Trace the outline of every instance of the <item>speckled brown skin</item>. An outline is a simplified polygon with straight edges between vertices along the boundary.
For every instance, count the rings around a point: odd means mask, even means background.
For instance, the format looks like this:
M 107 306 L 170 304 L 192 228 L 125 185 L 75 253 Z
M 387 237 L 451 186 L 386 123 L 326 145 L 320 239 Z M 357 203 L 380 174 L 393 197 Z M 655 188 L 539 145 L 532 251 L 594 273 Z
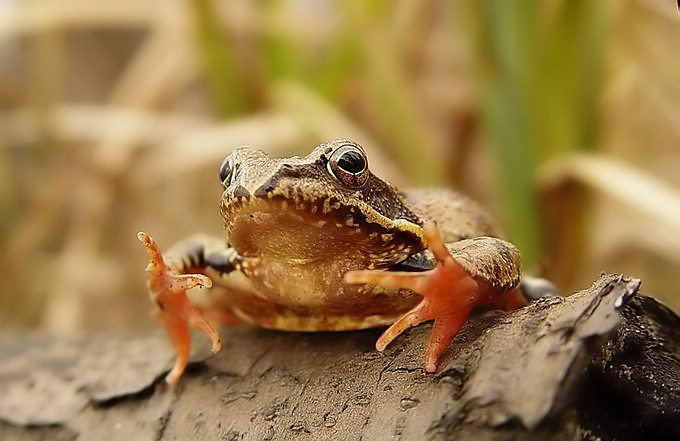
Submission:
M 256 148 L 238 147 L 223 163 L 220 171 L 224 191 L 219 205 L 228 239 L 225 243 L 199 235 L 177 245 L 164 257 L 171 273 L 201 272 L 210 276 L 226 289 L 227 294 L 220 299 L 219 307 L 242 319 L 268 328 L 305 331 L 357 329 L 388 325 L 400 319 L 404 328 L 403 318 L 421 305 L 427 294 L 403 281 L 411 277 L 394 271 L 405 271 L 438 280 L 428 292 L 440 309 L 459 304 L 458 298 L 468 299 L 456 314 L 455 325 L 447 326 L 443 317 L 438 322 L 446 328 L 455 328 L 452 338 L 473 304 L 492 302 L 512 290 L 520 280 L 520 255 L 513 245 L 496 237 L 497 229 L 488 215 L 471 200 L 450 190 L 414 190 L 402 192 L 370 172 L 364 150 L 349 140 L 335 140 L 320 145 L 305 157 L 274 159 Z M 366 270 L 382 273 L 381 281 L 365 282 L 362 277 L 373 278 Z M 446 261 L 449 266 L 441 279 L 438 274 Z M 418 320 L 438 319 L 428 315 L 419 314 Z M 429 364 L 436 366 L 440 351 Z M 446 243 L 436 250 L 432 242 Z M 438 225 L 425 230 L 423 224 Z

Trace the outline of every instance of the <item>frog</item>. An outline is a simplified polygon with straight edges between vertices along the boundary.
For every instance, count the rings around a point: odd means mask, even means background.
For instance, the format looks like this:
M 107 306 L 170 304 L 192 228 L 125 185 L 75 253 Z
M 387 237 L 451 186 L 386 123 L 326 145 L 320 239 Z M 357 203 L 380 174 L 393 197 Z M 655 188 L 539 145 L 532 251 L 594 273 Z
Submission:
M 189 327 L 200 328 L 211 340 L 213 353 L 221 349 L 221 338 L 209 319 L 213 311 L 227 322 L 242 321 L 270 329 L 286 331 L 342 331 L 386 327 L 374 345 L 380 352 L 407 329 L 427 321 L 434 321 L 424 355 L 424 371 L 436 373 L 441 355 L 449 347 L 475 306 L 485 304 L 495 308 L 514 309 L 528 304 L 519 287 L 522 275 L 520 251 L 502 237 L 498 225 L 478 203 L 454 190 L 442 188 L 399 189 L 371 172 L 365 148 L 349 139 L 336 139 L 318 145 L 305 157 L 275 158 L 255 147 L 244 146 L 234 149 L 219 166 L 219 177 L 223 191 L 218 205 L 227 240 L 198 234 L 181 241 L 163 254 L 155 241 L 145 232 L 137 233 L 149 255 L 147 284 L 150 298 L 176 352 L 176 360 L 165 380 L 174 385 L 187 367 L 191 345 Z M 186 290 L 197 287 L 211 288 L 215 284 L 224 290 L 212 312 L 189 301 Z

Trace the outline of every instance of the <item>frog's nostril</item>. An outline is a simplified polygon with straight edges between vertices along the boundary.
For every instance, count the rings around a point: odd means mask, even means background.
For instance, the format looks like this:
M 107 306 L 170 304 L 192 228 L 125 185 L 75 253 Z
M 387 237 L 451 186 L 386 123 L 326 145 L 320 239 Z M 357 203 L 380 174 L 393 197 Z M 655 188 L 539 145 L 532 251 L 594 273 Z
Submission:
M 294 166 L 294 165 L 287 163 L 282 163 L 279 170 L 279 175 L 282 176 L 288 177 L 297 178 L 301 176 L 299 168 Z

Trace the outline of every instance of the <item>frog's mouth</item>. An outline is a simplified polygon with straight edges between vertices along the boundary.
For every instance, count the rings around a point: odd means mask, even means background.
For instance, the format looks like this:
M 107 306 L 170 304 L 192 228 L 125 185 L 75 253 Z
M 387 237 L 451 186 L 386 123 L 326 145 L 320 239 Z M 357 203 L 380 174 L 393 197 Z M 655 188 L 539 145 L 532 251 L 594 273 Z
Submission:
M 425 244 L 420 226 L 403 219 L 392 220 L 377 214 L 368 219 L 360 206 L 342 203 L 336 198 L 310 201 L 302 200 L 296 201 L 281 197 L 263 198 L 250 197 L 224 198 L 221 210 L 230 243 L 239 254 L 245 257 L 269 257 L 308 262 L 340 258 L 355 259 L 365 263 L 366 267 L 386 268 L 425 248 Z

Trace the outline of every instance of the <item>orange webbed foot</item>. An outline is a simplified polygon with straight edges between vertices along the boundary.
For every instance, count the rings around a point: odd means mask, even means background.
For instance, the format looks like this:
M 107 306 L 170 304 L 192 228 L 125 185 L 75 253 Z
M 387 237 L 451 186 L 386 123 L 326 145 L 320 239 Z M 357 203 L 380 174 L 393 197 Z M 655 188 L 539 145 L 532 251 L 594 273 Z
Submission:
M 358 283 L 379 285 L 386 287 L 411 290 L 423 296 L 419 303 L 389 327 L 379 338 L 376 344 L 377 351 L 383 351 L 387 345 L 408 328 L 429 320 L 435 320 L 425 354 L 425 370 L 432 373 L 436 371 L 440 356 L 451 343 L 467 318 L 473 306 L 488 297 L 485 287 L 474 279 L 451 255 L 442 240 L 434 223 L 426 223 L 423 228 L 425 237 L 436 261 L 435 269 L 419 272 L 401 272 L 364 270 L 348 272 L 344 278 L 345 282 L 354 284 Z
M 213 326 L 207 321 L 203 315 L 188 299 L 186 295 L 186 290 L 195 287 L 212 287 L 212 282 L 210 278 L 201 274 L 178 274 L 170 270 L 164 263 L 162 254 L 158 246 L 148 234 L 140 232 L 137 237 L 146 247 L 150 262 L 146 268 L 150 273 L 147 284 L 151 301 L 158 307 L 158 315 L 171 340 L 177 354 L 177 359 L 172 369 L 166 377 L 166 382 L 172 384 L 176 382 L 184 371 L 188 361 L 191 345 L 189 330 L 189 325 L 202 330 L 212 341 L 212 352 L 218 352 L 222 346 L 219 335 Z

